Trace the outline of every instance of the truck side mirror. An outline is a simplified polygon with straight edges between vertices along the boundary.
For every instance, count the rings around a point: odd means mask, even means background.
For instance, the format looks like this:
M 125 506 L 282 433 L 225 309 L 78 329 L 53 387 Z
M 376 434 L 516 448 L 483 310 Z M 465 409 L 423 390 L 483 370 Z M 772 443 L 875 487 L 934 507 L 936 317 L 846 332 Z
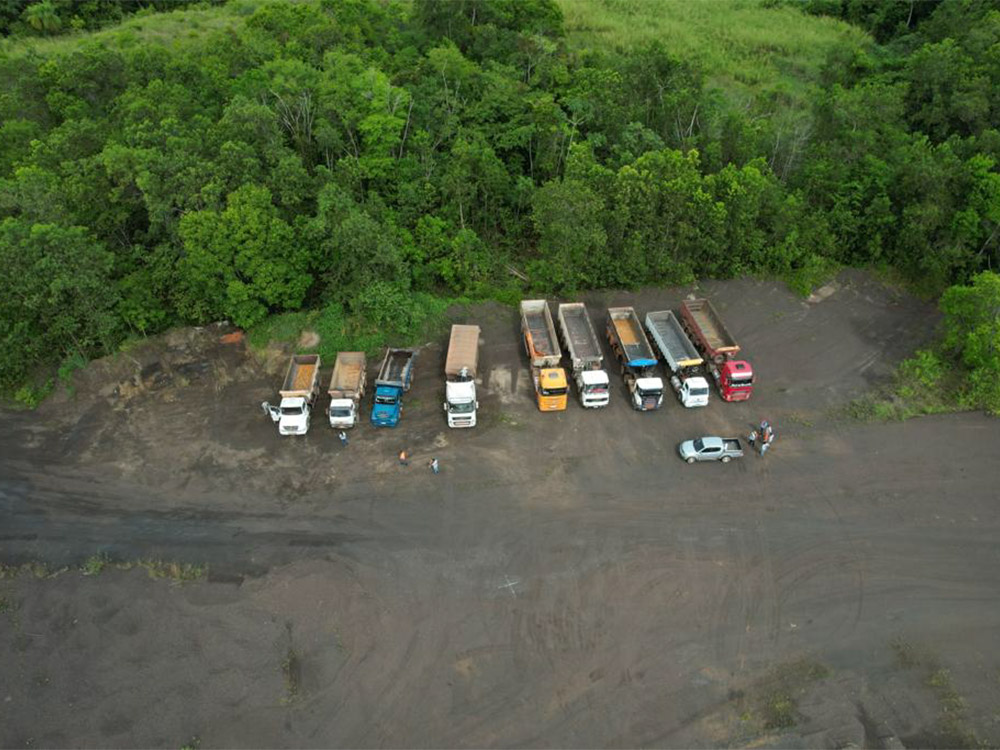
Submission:
M 447 403 L 445 403 L 441 406 L 443 407 L 443 411 L 447 412 Z

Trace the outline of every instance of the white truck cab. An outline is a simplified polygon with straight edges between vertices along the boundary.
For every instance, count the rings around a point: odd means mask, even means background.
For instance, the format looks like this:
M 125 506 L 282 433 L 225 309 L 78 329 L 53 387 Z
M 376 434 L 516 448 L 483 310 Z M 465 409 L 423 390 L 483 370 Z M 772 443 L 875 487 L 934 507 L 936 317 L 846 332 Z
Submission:
M 466 380 L 454 380 L 446 383 L 446 402 L 444 406 L 447 413 L 448 426 L 452 428 L 461 427 L 475 427 L 478 404 L 476 400 L 476 383 L 471 377 Z
M 690 377 L 682 380 L 676 376 L 671 376 L 671 383 L 678 395 L 679 399 L 683 406 L 689 408 L 707 406 L 709 398 L 709 385 L 707 379 L 700 376 Z
M 305 397 L 287 397 L 280 400 L 280 416 L 278 421 L 279 433 L 283 435 L 305 435 L 309 429 L 311 406 Z
M 635 408 L 641 410 L 657 409 L 662 405 L 664 385 L 662 379 L 658 377 L 643 377 L 635 379 L 635 387 L 632 393 Z
M 603 370 L 583 370 L 578 373 L 576 379 L 582 405 L 586 408 L 600 408 L 608 405 L 610 398 L 610 381 L 607 372 Z
M 334 428 L 347 428 L 355 426 L 357 422 L 357 412 L 355 400 L 350 399 L 333 399 L 330 401 L 328 413 L 330 425 Z

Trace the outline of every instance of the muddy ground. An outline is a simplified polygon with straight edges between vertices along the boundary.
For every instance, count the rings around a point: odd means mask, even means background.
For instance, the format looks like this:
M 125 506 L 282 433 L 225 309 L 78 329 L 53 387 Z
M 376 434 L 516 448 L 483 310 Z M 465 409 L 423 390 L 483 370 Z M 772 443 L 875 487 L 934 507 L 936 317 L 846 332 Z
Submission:
M 491 304 L 451 312 L 455 320 L 483 326 L 480 427 L 448 431 L 440 408 L 445 337 L 422 348 L 401 424 L 396 430 L 355 429 L 346 448 L 320 419 L 305 438 L 281 438 L 257 405 L 275 394 L 284 354 L 251 356 L 241 343 L 222 343 L 225 326 L 174 332 L 78 373 L 73 394 L 60 393 L 33 413 L 4 413 L 0 442 L 0 559 L 74 566 L 98 552 L 118 561 L 146 558 L 209 564 L 208 581 L 181 584 L 151 579 L 140 569 L 0 579 L 0 643 L 5 658 L 0 703 L 0 741 L 4 746 L 179 747 L 197 736 L 204 747 L 345 746 L 632 746 L 929 747 L 1000 741 L 1000 661 L 994 645 L 1000 619 L 996 446 L 1000 424 L 977 413 L 868 426 L 835 418 L 836 408 L 888 377 L 895 364 L 934 333 L 934 308 L 850 272 L 811 301 L 798 300 L 780 285 L 751 281 L 585 296 L 596 319 L 604 305 L 632 304 L 641 312 L 675 306 L 690 292 L 711 294 L 759 374 L 753 401 L 686 411 L 672 400 L 654 414 L 630 411 L 617 375 L 609 409 L 542 414 L 534 410 L 515 311 Z M 764 416 L 776 424 L 778 439 L 766 459 L 750 456 L 729 465 L 683 465 L 675 455 L 677 441 L 704 433 L 739 433 Z M 395 460 L 402 447 L 414 458 L 406 469 Z M 436 477 L 425 466 L 432 455 L 443 465 Z

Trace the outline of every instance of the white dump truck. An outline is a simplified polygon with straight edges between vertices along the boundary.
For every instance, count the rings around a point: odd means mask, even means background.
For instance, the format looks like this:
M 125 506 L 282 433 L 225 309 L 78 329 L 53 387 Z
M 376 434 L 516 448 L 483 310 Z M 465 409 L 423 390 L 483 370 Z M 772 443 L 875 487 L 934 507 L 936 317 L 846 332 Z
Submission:
M 364 352 L 338 352 L 328 391 L 330 398 L 328 414 L 331 427 L 340 429 L 353 427 L 357 424 L 360 404 L 363 397 L 366 383 L 366 356 Z
M 620 370 L 630 394 L 632 407 L 640 411 L 650 411 L 662 407 L 664 386 L 662 380 L 656 373 L 657 360 L 651 346 L 643 332 L 639 317 L 632 307 L 608 307 L 607 328 L 607 336 L 612 349 L 619 362 Z
M 702 369 L 704 361 L 699 352 L 685 334 L 683 327 L 670 310 L 647 313 L 645 320 L 646 328 L 666 364 L 670 377 L 670 383 L 680 402 L 686 407 L 707 406 L 709 397 L 709 386 Z
M 275 407 L 267 402 L 262 403 L 262 408 L 278 425 L 280 435 L 305 435 L 309 429 L 311 411 L 319 391 L 320 356 L 316 354 L 310 355 L 292 355 L 279 395 L 281 399 L 279 406 Z
M 603 369 L 603 352 L 584 303 L 564 303 L 558 305 L 557 314 L 560 331 L 571 362 L 573 378 L 576 384 L 580 402 L 585 408 L 598 408 L 609 404 L 610 390 L 609 374 Z
M 456 325 L 452 326 L 445 366 L 446 386 L 446 400 L 443 406 L 446 413 L 449 427 L 456 428 L 472 427 L 476 426 L 478 405 L 476 391 L 476 381 L 478 366 L 480 327 L 475 325 Z

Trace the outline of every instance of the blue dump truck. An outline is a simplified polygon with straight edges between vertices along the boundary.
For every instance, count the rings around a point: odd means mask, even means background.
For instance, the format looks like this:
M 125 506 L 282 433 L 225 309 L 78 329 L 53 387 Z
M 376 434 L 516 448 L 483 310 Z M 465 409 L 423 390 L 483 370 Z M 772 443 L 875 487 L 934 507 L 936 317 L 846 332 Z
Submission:
M 402 410 L 402 394 L 410 389 L 416 350 L 389 348 L 386 353 L 375 382 L 374 402 L 371 417 L 372 424 L 377 427 L 394 427 L 398 424 Z

